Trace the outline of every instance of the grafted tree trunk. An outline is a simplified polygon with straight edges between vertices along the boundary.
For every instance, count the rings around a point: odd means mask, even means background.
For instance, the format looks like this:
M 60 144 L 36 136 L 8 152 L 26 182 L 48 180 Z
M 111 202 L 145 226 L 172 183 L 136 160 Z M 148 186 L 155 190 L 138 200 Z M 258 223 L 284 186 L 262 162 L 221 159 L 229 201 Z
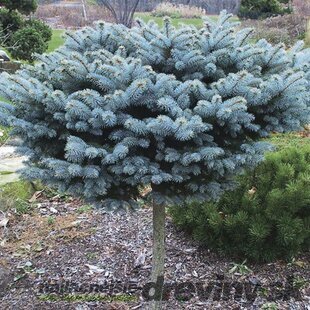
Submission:
M 156 289 L 156 299 L 152 303 L 152 310 L 160 310 L 162 305 L 163 288 L 164 276 L 164 271 L 165 249 L 165 206 L 162 204 L 158 205 L 153 202 L 153 255 L 151 281 L 152 282 L 157 284 Z

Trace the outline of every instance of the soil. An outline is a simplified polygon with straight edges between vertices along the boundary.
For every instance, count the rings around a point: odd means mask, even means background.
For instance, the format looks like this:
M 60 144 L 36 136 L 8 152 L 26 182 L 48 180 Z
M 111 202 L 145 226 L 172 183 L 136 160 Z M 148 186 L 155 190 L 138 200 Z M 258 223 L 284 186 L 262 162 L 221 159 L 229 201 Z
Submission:
M 12 212 L 4 214 L 7 224 L 0 228 L 0 309 L 67 309 L 150 309 L 150 304 L 142 294 L 149 280 L 151 268 L 152 226 L 152 213 L 150 208 L 145 207 L 134 213 L 108 213 L 101 210 L 94 210 L 80 201 L 69 198 L 56 196 L 51 198 L 44 197 L 39 192 L 32 200 L 34 206 L 30 214 L 18 215 Z M 310 309 L 309 266 L 309 255 L 305 254 L 289 263 L 281 261 L 269 264 L 243 264 L 248 267 L 242 274 L 242 266 L 232 272 L 233 263 L 242 261 L 221 256 L 201 247 L 185 234 L 177 229 L 168 217 L 167 224 L 166 252 L 165 296 L 167 300 L 163 302 L 163 309 Z M 101 288 L 116 283 L 122 288 L 109 294 L 102 290 L 90 295 L 91 290 L 101 284 Z M 198 294 L 200 284 L 210 285 L 213 289 L 213 293 L 205 298 Z M 238 293 L 237 285 L 251 288 L 252 296 L 249 290 Z M 131 289 L 131 294 L 121 293 L 126 283 Z M 187 282 L 183 291 L 179 283 Z M 72 295 L 74 286 L 77 293 Z M 226 283 L 229 289 L 224 292 Z

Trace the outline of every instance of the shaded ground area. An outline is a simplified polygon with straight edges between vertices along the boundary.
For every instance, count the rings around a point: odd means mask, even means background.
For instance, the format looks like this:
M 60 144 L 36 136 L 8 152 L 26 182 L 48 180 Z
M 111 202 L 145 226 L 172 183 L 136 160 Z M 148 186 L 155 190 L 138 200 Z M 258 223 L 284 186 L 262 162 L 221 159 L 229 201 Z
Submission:
M 143 298 L 141 293 L 150 276 L 151 264 L 151 210 L 145 207 L 136 213 L 124 214 L 112 214 L 94 210 L 79 201 L 64 197 L 40 198 L 41 193 L 37 193 L 32 200 L 35 205 L 31 214 L 15 215 L 13 211 L 4 215 L 0 221 L 0 309 L 149 309 L 149 304 Z M 206 249 L 201 248 L 182 233 L 176 230 L 168 218 L 167 225 L 167 251 L 165 283 L 171 285 L 167 293 L 169 300 L 164 303 L 164 309 L 259 309 L 268 303 L 275 302 L 279 309 L 306 309 L 309 304 L 309 256 L 303 256 L 288 264 L 284 262 L 261 265 L 247 265 L 252 271 L 242 273 L 242 267 L 230 272 L 232 261 L 211 253 Z M 91 284 L 116 284 L 121 285 L 130 283 L 131 295 L 117 290 L 108 304 L 104 298 L 105 294 L 89 294 Z M 206 298 L 198 297 L 192 286 L 177 291 L 175 283 L 190 281 L 199 294 L 199 283 L 212 287 L 212 294 L 205 290 Z M 71 295 L 74 285 L 81 285 L 79 297 Z M 58 292 L 62 284 L 63 294 Z M 254 287 L 260 288 L 255 294 Z M 54 289 L 58 294 L 51 294 Z M 244 287 L 243 291 L 237 288 Z

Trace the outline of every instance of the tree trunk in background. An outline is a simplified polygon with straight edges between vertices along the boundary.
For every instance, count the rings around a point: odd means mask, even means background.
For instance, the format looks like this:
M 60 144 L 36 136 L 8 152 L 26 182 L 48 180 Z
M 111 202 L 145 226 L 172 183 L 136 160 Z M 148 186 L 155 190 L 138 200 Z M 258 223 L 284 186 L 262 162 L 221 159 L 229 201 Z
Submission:
M 108 9 L 111 13 L 116 23 L 122 24 L 130 28 L 132 25 L 134 14 L 136 11 L 140 0 L 97 0 L 98 5 L 102 5 Z
M 160 299 L 152 302 L 152 310 L 160 310 L 162 303 L 164 272 L 165 248 L 165 205 L 162 204 L 160 205 L 153 203 L 153 248 L 152 267 L 151 282 L 155 283 L 159 286 L 156 287 L 156 299 Z
M 82 0 L 82 3 L 83 15 L 85 22 L 85 24 L 88 20 L 88 18 L 86 8 L 85 0 Z

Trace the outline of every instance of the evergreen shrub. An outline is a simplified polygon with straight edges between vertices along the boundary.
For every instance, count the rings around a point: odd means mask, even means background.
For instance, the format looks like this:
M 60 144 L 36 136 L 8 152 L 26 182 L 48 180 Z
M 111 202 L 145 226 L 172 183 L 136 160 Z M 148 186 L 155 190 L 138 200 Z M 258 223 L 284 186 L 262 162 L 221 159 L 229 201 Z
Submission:
M 42 53 L 46 51 L 48 47 L 47 42 L 52 38 L 52 31 L 50 27 L 42 21 L 35 19 L 25 19 L 24 14 L 29 14 L 35 11 L 37 7 L 37 1 L 33 0 L 25 0 L 15 1 L 7 0 L 0 4 L 3 6 L 0 9 L 0 27 L 5 38 L 4 42 L 2 42 L 3 46 L 17 59 L 33 62 L 33 53 Z
M 278 152 L 268 154 L 263 162 L 256 168 L 239 177 L 239 185 L 235 190 L 225 193 L 217 203 L 194 203 L 179 207 L 172 207 L 171 212 L 174 222 L 183 229 L 190 233 L 203 244 L 210 248 L 234 257 L 247 258 L 253 261 L 271 261 L 276 259 L 291 258 L 300 251 L 309 249 L 310 242 L 310 141 L 301 147 L 290 147 Z
M 15 11 L 10 11 L 5 8 L 0 8 L 0 24 L 2 28 L 5 35 L 7 35 L 11 33 L 13 33 L 21 28 L 23 24 L 23 18 L 21 14 L 19 12 Z
M 37 8 L 37 0 L 2 0 L 1 2 L 1 6 L 3 6 L 7 8 L 10 12 L 17 11 L 21 13 L 21 14 L 28 15 L 34 12 Z
M 100 22 L 93 27 L 84 28 L 74 33 L 68 33 L 65 45 L 53 53 L 40 56 L 34 66 L 26 66 L 15 75 L 1 74 L 0 79 L 0 94 L 14 104 L 0 103 L 0 124 L 13 127 L 12 134 L 24 141 L 19 153 L 29 156 L 28 166 L 22 175 L 30 180 L 39 179 L 61 191 L 80 196 L 101 206 L 113 209 L 135 207 L 142 198 L 152 198 L 155 204 L 177 204 L 194 200 L 203 201 L 217 198 L 233 185 L 233 176 L 247 167 L 255 167 L 263 158 L 264 152 L 269 149 L 268 143 L 259 141 L 273 131 L 282 132 L 300 130 L 304 124 L 309 123 L 310 49 L 303 49 L 302 42 L 287 52 L 282 44 L 274 46 L 262 39 L 253 45 L 249 39 L 251 29 L 236 30 L 236 23 L 230 21 L 231 16 L 223 12 L 217 21 L 206 19 L 205 26 L 201 29 L 186 25 L 175 29 L 167 19 L 162 29 L 153 22 L 145 24 L 141 21 L 132 30 L 124 26 Z M 142 186 L 150 186 L 152 191 L 145 197 L 141 191 Z
M 47 43 L 43 39 L 41 35 L 34 28 L 30 27 L 26 27 L 17 31 L 11 36 L 10 41 L 14 48 L 10 49 L 11 55 L 16 59 L 26 60 L 30 62 L 34 61 L 34 53 L 38 53 L 41 54 L 45 52 L 47 48 Z
M 50 41 L 52 37 L 52 29 L 46 24 L 40 20 L 38 19 L 30 18 L 32 19 L 25 20 L 23 24 L 24 27 L 27 27 L 32 28 L 39 33 L 44 42 L 46 42 L 46 43 Z
M 289 1 L 271 0 L 242 0 L 238 15 L 239 17 L 244 18 L 256 19 L 261 18 L 265 18 L 277 15 L 282 15 L 287 13 L 291 13 L 291 12 L 290 8 L 284 6 L 282 2 L 288 3 L 287 2 Z

